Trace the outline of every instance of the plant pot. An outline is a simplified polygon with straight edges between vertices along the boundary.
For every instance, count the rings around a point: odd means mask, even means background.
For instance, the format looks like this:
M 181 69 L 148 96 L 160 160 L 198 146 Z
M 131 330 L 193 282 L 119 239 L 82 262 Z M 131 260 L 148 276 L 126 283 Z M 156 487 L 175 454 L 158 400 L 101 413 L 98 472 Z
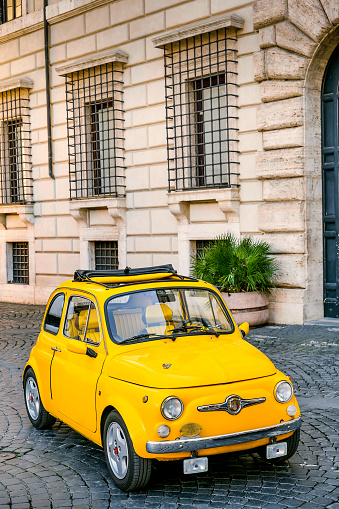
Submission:
M 230 310 L 237 325 L 239 325 L 244 322 L 248 322 L 250 326 L 256 326 L 266 324 L 269 318 L 269 311 L 268 307 L 269 301 L 267 296 L 258 292 L 246 292 L 234 293 L 220 292 L 227 306 Z

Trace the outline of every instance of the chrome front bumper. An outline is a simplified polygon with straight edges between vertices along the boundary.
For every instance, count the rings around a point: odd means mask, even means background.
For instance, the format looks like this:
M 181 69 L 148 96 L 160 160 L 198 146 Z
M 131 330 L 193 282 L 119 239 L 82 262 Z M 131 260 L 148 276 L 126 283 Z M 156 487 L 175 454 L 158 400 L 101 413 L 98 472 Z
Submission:
M 262 439 L 276 437 L 280 435 L 289 433 L 298 429 L 301 427 L 301 419 L 299 416 L 298 418 L 269 427 L 229 434 L 225 435 L 221 435 L 203 438 L 184 439 L 168 441 L 148 441 L 146 444 L 146 451 L 150 453 L 159 454 L 174 453 L 200 450 L 227 446 L 260 440 Z

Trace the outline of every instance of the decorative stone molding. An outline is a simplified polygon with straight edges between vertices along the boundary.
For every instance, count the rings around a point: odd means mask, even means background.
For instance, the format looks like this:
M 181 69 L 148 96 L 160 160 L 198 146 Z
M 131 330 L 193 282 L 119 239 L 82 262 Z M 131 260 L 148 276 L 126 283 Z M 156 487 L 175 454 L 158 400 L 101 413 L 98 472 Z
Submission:
M 24 35 L 43 29 L 44 25 L 43 16 L 43 10 L 39 10 L 0 25 L 0 43 L 8 41 L 12 39 L 16 39 Z
M 47 19 L 50 24 L 54 24 L 79 15 L 99 7 L 109 4 L 115 3 L 118 0 L 62 0 L 55 4 L 49 5 L 46 10 Z
M 230 28 L 239 29 L 243 28 L 244 23 L 244 19 L 236 15 L 229 15 L 224 17 L 216 19 L 212 19 L 206 22 L 187 26 L 158 36 L 152 39 L 153 44 L 157 48 L 163 47 L 167 44 L 206 33 L 223 28 Z
M 113 0 L 63 0 L 55 4 L 47 6 L 46 11 L 47 20 L 49 24 L 54 24 L 66 20 L 104 5 L 111 4 Z M 0 43 L 15 39 L 27 34 L 43 29 L 44 25 L 43 16 L 43 9 L 27 14 L 8 22 L 4 23 L 0 26 Z
M 85 59 L 80 59 L 70 64 L 60 67 L 56 68 L 56 72 L 61 76 L 64 76 L 85 69 L 96 67 L 104 64 L 117 62 L 122 64 L 126 64 L 128 60 L 128 54 L 120 50 L 116 50 L 116 51 L 108 53 L 102 54 L 97 54 Z
M 100 240 L 118 240 L 118 253 L 119 263 L 121 267 L 126 266 L 127 251 L 126 230 L 126 223 L 125 219 L 126 211 L 126 198 L 92 198 L 94 199 L 73 200 L 69 202 L 70 213 L 77 222 L 79 226 L 80 250 L 80 264 L 82 268 L 94 269 L 95 265 L 94 254 L 94 242 Z M 90 209 L 107 209 L 109 215 L 114 219 L 114 226 L 97 225 L 91 226 L 89 223 Z
M 18 214 L 22 222 L 28 227 L 32 227 L 34 224 L 34 204 L 24 204 L 20 205 L 10 204 L 8 205 L 0 205 L 0 229 L 6 229 L 6 215 L 13 214 Z
M 184 224 L 189 224 L 189 203 L 206 202 L 217 202 L 221 211 L 225 214 L 225 218 L 226 222 L 239 222 L 239 189 L 235 187 L 230 188 L 214 189 L 199 189 L 192 191 L 180 191 L 168 193 L 168 203 L 170 212 L 176 217 L 179 223 Z
M 27 89 L 32 89 L 34 83 L 31 79 L 27 78 L 14 78 L 16 79 L 12 79 L 0 82 L 0 93 L 7 91 L 16 89 L 20 88 Z
M 115 225 L 120 227 L 125 225 L 126 202 L 126 198 L 97 198 L 93 199 L 75 200 L 69 202 L 71 216 L 78 222 L 80 227 L 88 227 L 88 209 L 94 209 L 107 208 L 108 212 L 115 222 Z

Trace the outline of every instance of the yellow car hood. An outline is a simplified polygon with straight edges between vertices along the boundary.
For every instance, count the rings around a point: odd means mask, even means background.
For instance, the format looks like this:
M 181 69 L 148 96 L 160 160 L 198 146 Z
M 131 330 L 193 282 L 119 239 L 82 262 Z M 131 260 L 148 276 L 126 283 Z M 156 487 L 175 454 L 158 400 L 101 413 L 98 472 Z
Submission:
M 242 339 L 233 340 L 228 337 L 190 336 L 192 337 L 179 337 L 174 343 L 171 339 L 154 341 L 124 348 L 124 353 L 118 354 L 108 363 L 108 376 L 147 387 L 166 388 L 179 388 L 223 384 L 269 376 L 276 373 L 276 369 L 272 362 L 262 353 Z

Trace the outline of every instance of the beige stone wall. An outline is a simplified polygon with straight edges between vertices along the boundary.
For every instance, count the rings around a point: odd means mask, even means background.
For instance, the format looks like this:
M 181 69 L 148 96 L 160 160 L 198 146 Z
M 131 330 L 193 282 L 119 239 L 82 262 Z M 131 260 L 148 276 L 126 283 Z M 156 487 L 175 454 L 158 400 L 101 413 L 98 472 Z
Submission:
M 17 227 L 14 221 L 0 231 L 0 299 L 44 303 L 51 289 L 68 277 L 87 260 L 88 241 L 103 238 L 119 238 L 125 245 L 119 256 L 121 265 L 137 266 L 170 263 L 187 272 L 192 243 L 196 239 L 207 239 L 228 231 L 241 235 L 250 234 L 271 242 L 281 268 L 278 280 L 279 290 L 272 295 L 271 320 L 283 323 L 299 323 L 308 318 L 322 315 L 322 303 L 319 287 L 322 283 L 321 218 L 319 91 L 326 62 L 336 43 L 335 27 L 339 20 L 339 11 L 335 0 L 258 0 L 254 3 L 243 0 L 128 0 L 111 1 L 65 0 L 49 2 L 47 14 L 50 25 L 50 40 L 53 158 L 55 179 L 49 178 L 47 160 L 47 135 L 42 14 L 42 0 L 27 0 L 27 16 L 0 26 L 0 81 L 17 77 L 29 77 L 34 83 L 31 93 L 32 154 L 34 189 L 34 226 Z M 238 67 L 238 103 L 239 191 L 208 192 L 202 202 L 201 196 L 179 201 L 167 196 L 167 163 L 163 50 L 154 45 L 153 38 L 177 29 L 219 18 L 233 13 L 244 20 L 244 27 L 237 31 Z M 128 54 L 128 61 L 124 69 L 126 182 L 126 201 L 119 218 L 104 207 L 70 213 L 65 95 L 65 78 L 56 70 L 63 66 L 111 52 L 121 50 Z M 33 242 L 32 265 L 33 279 L 28 287 L 6 284 L 2 258 L 5 239 L 18 237 L 19 229 Z
M 241 171 L 241 206 L 236 225 L 227 226 L 224 214 L 213 200 L 200 206 L 192 204 L 190 212 L 191 239 L 211 238 L 230 229 L 235 232 L 258 233 L 257 208 L 261 198 L 261 183 L 255 178 L 255 154 L 262 141 L 256 127 L 256 106 L 259 101 L 259 85 L 255 82 L 253 72 L 253 49 L 259 49 L 259 38 L 253 29 L 251 5 L 244 1 L 238 1 L 226 6 L 224 2 L 213 0 L 184 1 L 180 0 L 122 0 L 114 2 L 100 1 L 95 2 L 62 0 L 52 2 L 46 11 L 50 25 L 50 40 L 53 158 L 55 179 L 49 178 L 47 162 L 47 143 L 42 14 L 40 2 L 27 2 L 28 15 L 0 28 L 0 40 L 5 51 L 0 53 L 0 80 L 22 75 L 33 80 L 34 84 L 31 94 L 32 153 L 34 188 L 34 259 L 36 275 L 29 291 L 29 299 L 38 303 L 43 302 L 52 287 L 71 275 L 81 265 L 80 245 L 84 246 L 95 228 L 94 239 L 107 234 L 108 225 L 114 226 L 114 221 L 106 209 L 91 211 L 90 221 L 86 226 L 70 214 L 69 203 L 67 136 L 64 77 L 59 75 L 55 69 L 70 63 L 119 49 L 129 54 L 124 73 L 126 176 L 126 212 L 127 256 L 120 264 L 135 266 L 169 263 L 178 266 L 178 222 L 167 205 L 167 163 L 163 50 L 153 46 L 152 38 L 173 29 L 235 13 L 246 21 L 239 35 L 239 139 Z M 1 297 L 7 300 L 17 299 L 8 285 L 2 284 Z M 185 259 L 189 268 L 189 251 Z M 22 286 L 19 291 L 24 294 L 27 289 Z

